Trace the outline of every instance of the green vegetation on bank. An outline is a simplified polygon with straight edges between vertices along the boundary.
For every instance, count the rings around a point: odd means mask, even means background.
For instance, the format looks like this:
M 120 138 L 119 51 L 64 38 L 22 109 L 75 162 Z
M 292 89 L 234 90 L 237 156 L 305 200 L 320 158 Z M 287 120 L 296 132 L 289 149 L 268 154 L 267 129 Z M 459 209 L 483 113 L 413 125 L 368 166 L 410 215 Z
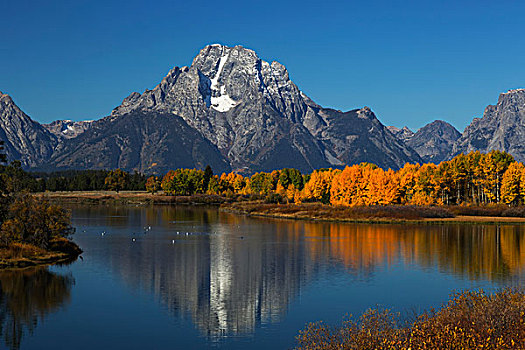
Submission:
M 412 322 L 401 320 L 400 316 L 387 310 L 368 310 L 356 321 L 350 319 L 337 327 L 332 327 L 321 322 L 308 324 L 297 336 L 297 350 L 366 349 L 388 350 L 475 349 L 525 349 L 525 294 L 522 290 L 506 289 L 493 294 L 488 294 L 483 291 L 466 291 L 452 295 L 451 300 L 439 310 L 431 310 L 420 315 Z
M 22 267 L 68 260 L 79 255 L 81 251 L 79 247 L 68 239 L 74 233 L 74 229 L 71 225 L 70 213 L 58 206 L 50 203 L 45 199 L 35 197 L 27 192 L 25 179 L 29 177 L 20 167 L 17 162 L 8 166 L 3 166 L 0 175 L 0 268 L 11 267 Z

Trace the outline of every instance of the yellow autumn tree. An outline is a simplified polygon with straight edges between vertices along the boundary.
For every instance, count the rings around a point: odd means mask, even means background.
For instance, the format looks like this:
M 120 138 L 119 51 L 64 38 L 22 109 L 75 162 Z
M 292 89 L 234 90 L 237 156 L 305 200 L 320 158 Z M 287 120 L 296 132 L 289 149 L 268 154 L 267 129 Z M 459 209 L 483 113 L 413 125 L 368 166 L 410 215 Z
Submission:
M 288 203 L 293 202 L 294 202 L 294 198 L 296 197 L 296 193 L 299 192 L 298 189 L 296 189 L 294 184 L 292 182 L 288 187 L 285 192 L 285 198 L 286 198 Z
M 330 195 L 331 200 L 330 203 L 334 205 L 343 205 L 347 206 L 366 205 L 368 202 L 368 189 L 370 173 L 370 167 L 358 165 L 351 166 L 348 166 L 340 173 L 333 177 Z
M 521 163 L 515 162 L 511 163 L 505 172 L 502 177 L 501 190 L 501 196 L 503 202 L 509 205 L 520 205 L 524 203 L 525 193 L 525 166 Z
M 418 171 L 421 165 L 417 164 L 414 164 L 406 163 L 403 168 L 402 168 L 397 172 L 399 180 L 399 198 L 401 204 L 405 204 L 411 202 L 414 192 L 416 177 Z
M 330 192 L 333 176 L 339 172 L 338 170 L 327 169 L 329 170 L 317 170 L 312 173 L 309 180 L 305 185 L 303 190 L 301 193 L 301 201 L 318 201 L 324 203 L 330 203 Z
M 436 204 L 436 192 L 435 190 L 436 186 L 435 179 L 434 175 L 437 168 L 436 164 L 428 163 L 430 164 L 425 164 L 420 167 L 415 177 L 414 186 L 414 192 L 412 197 L 410 203 L 416 205 L 427 205 Z
M 370 175 L 368 178 L 369 183 L 368 190 L 368 200 L 367 205 L 389 205 L 399 202 L 400 194 L 400 186 L 399 175 L 390 168 L 387 172 L 380 168 L 375 169 L 371 170 Z
M 501 199 L 501 195 L 500 191 L 503 174 L 514 160 L 510 154 L 499 151 L 491 151 L 484 156 L 480 163 L 482 164 L 484 181 L 483 180 L 484 194 L 487 199 L 487 202 L 498 203 Z
M 362 177 L 361 173 L 361 169 L 356 165 L 350 167 L 348 166 L 340 173 L 335 175 L 332 181 L 330 193 L 330 203 L 333 205 L 344 205 L 348 206 L 352 204 L 352 197 L 355 196 L 355 182 Z
M 283 197 L 287 196 L 286 195 L 287 189 L 283 186 L 281 182 L 279 181 L 277 184 L 276 188 L 275 193 Z

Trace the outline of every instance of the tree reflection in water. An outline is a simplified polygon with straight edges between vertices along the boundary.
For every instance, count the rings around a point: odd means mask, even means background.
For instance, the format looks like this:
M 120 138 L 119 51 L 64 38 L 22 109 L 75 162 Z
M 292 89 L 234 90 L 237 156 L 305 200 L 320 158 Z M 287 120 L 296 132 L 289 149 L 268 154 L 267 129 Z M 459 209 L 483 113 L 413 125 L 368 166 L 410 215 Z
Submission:
M 50 271 L 46 268 L 40 267 L 32 269 L 0 271 L 0 334 L 5 345 L 11 349 L 19 349 L 23 337 L 28 334 L 32 334 L 38 322 L 42 322 L 46 315 L 59 309 L 69 302 L 71 288 L 74 283 L 72 275 L 59 275 Z

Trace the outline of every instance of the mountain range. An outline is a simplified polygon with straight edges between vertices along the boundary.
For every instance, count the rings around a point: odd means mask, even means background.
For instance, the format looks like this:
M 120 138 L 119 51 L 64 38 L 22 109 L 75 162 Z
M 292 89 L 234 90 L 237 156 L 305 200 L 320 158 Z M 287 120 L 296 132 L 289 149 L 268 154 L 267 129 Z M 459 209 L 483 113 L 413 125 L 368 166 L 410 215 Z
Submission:
M 445 121 L 435 121 L 414 132 L 405 127 L 400 129 L 383 125 L 368 106 L 345 112 L 320 106 L 302 92 L 290 79 L 286 68 L 278 62 L 265 62 L 254 51 L 240 46 L 230 47 L 214 44 L 202 49 L 189 67 L 173 67 L 157 86 L 142 93 L 133 92 L 107 116 L 98 120 L 81 122 L 62 120 L 42 125 L 28 117 L 8 95 L 0 93 L 0 139 L 4 140 L 9 160 L 19 159 L 25 168 L 44 171 L 74 169 L 106 169 L 119 168 L 147 173 L 162 173 L 175 168 L 202 168 L 209 164 L 216 172 L 235 171 L 246 174 L 290 167 L 306 172 L 325 167 L 336 167 L 370 161 L 384 168 L 398 169 L 408 162 L 439 162 L 462 152 L 497 149 L 508 151 L 521 161 L 525 159 L 525 152 L 521 146 L 525 140 L 525 90 L 512 90 L 501 95 L 497 105 L 487 107 L 482 118 L 476 119 L 461 133 Z

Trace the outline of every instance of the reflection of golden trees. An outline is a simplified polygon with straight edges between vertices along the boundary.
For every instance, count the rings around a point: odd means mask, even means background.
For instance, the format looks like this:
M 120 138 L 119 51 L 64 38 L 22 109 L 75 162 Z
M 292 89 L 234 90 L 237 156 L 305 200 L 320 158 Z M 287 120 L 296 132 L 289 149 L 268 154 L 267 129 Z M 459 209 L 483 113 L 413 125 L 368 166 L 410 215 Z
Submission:
M 348 268 L 369 270 L 376 266 L 384 264 L 391 265 L 395 260 L 426 267 L 437 266 L 439 269 L 474 278 L 502 279 L 522 272 L 525 265 L 525 228 L 521 226 L 502 225 L 385 225 L 322 223 L 304 223 L 304 229 L 312 258 L 319 259 L 325 256 L 331 256 L 341 260 Z
M 0 271 L 0 333 L 7 347 L 14 349 L 20 348 L 21 340 L 26 333 L 32 333 L 39 320 L 41 321 L 47 314 L 56 310 L 69 301 L 71 287 L 75 280 L 70 276 L 63 276 L 50 272 L 45 268 L 35 268 L 33 269 L 5 271 Z
M 340 259 L 347 267 L 354 269 L 363 269 L 367 270 L 377 265 L 382 264 L 385 258 L 389 264 L 397 258 L 400 252 L 399 246 L 400 242 L 394 227 L 371 225 L 344 225 L 332 223 L 314 224 L 308 222 L 305 226 L 305 234 L 310 246 L 312 257 L 317 260 L 325 256 L 329 256 Z
M 511 271 L 518 273 L 523 272 L 525 265 L 525 236 L 523 233 L 523 228 L 520 226 L 504 226 L 500 228 L 502 233 L 500 239 L 501 252 L 503 260 L 508 262 L 508 265 Z

